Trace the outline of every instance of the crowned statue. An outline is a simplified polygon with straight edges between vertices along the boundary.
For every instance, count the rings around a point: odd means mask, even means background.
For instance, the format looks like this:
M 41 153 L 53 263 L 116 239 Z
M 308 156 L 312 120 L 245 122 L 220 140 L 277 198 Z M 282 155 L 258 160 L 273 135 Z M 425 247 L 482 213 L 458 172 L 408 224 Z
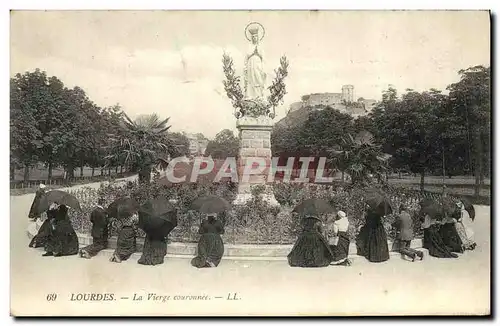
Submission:
M 255 24 L 253 25 L 249 25 L 245 33 L 250 43 L 250 48 L 248 53 L 245 58 L 244 82 L 245 90 L 245 100 L 263 99 L 266 81 L 266 74 L 263 68 L 263 53 L 261 49 L 259 49 L 259 43 L 263 37 L 264 29 L 259 25 Z
M 252 22 L 245 27 L 245 36 L 250 43 L 250 49 L 245 57 L 243 73 L 242 79 L 244 83 L 243 90 L 240 86 L 240 77 L 237 76 L 233 65 L 233 61 L 228 54 L 224 53 L 223 58 L 223 68 L 226 79 L 223 82 L 227 95 L 232 102 L 235 109 L 234 115 L 239 119 L 245 116 L 250 117 L 260 117 L 264 116 L 273 119 L 275 116 L 275 108 L 283 102 L 283 97 L 286 93 L 284 80 L 288 74 L 288 62 L 285 56 L 282 56 L 280 60 L 280 67 L 275 71 L 276 75 L 269 85 L 267 85 L 267 75 L 264 70 L 264 57 L 262 49 L 258 47 L 265 35 L 265 29 L 259 22 Z
M 234 203 L 238 205 L 245 203 L 253 197 L 251 189 L 254 185 L 264 186 L 264 191 L 261 195 L 264 200 L 273 205 L 279 205 L 275 198 L 271 187 L 267 183 L 268 170 L 272 166 L 271 133 L 273 129 L 273 120 L 276 115 L 275 108 L 283 103 L 283 98 L 286 93 L 286 89 L 284 81 L 288 74 L 288 61 L 285 55 L 280 58 L 280 66 L 276 69 L 274 79 L 270 80 L 264 70 L 264 54 L 259 46 L 265 35 L 265 30 L 261 23 L 251 21 L 244 30 L 245 37 L 250 43 L 250 48 L 245 57 L 242 77 L 237 75 L 233 60 L 227 53 L 223 53 L 223 69 L 225 77 L 223 83 L 227 96 L 231 100 L 234 110 L 234 115 L 237 119 L 236 126 L 239 131 L 240 145 L 238 159 L 238 177 L 244 177 L 238 184 L 238 192 Z M 252 164 L 258 158 L 265 161 L 267 170 L 263 170 L 250 176 L 245 174 L 247 164 Z M 250 177 L 245 182 L 245 176 Z M 241 86 L 239 81 L 244 82 Z

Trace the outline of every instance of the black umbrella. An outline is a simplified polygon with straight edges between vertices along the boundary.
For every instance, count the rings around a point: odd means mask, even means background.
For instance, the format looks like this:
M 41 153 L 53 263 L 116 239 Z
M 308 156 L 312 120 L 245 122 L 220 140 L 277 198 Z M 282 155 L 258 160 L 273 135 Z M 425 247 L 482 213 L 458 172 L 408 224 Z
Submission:
M 193 201 L 190 207 L 193 210 L 195 210 L 201 213 L 209 214 L 214 213 L 219 213 L 230 210 L 231 206 L 229 202 L 223 198 L 216 196 L 210 195 L 206 196 L 200 197 Z
M 369 208 L 380 212 L 385 215 L 392 214 L 392 207 L 387 195 L 381 190 L 374 188 L 370 188 L 365 191 L 364 196 L 365 203 L 369 206 Z
M 30 208 L 30 210 L 28 216 L 30 219 L 34 218 L 40 214 L 36 211 L 38 211 L 38 207 L 40 203 L 40 201 L 45 192 L 45 191 L 41 189 L 36 191 L 35 197 Z
M 420 202 L 421 209 L 419 213 L 423 216 L 428 215 L 434 219 L 442 219 L 448 215 L 453 214 L 457 207 L 455 203 L 452 199 L 446 197 L 438 200 L 434 199 L 425 199 Z
M 107 212 L 110 217 L 120 219 L 128 217 L 137 212 L 140 206 L 135 200 L 129 197 L 124 197 L 116 200 L 109 205 L 107 209 Z
M 475 216 L 475 209 L 473 205 L 469 201 L 465 199 L 461 199 L 461 201 L 463 204 L 465 209 L 468 213 L 472 221 L 473 220 L 474 222 Z
M 425 199 L 420 202 L 421 209 L 420 210 L 420 214 L 423 216 L 428 215 L 432 218 L 437 219 L 442 219 L 444 216 L 444 212 L 443 207 L 440 203 L 435 200 L 429 199 Z
M 52 190 L 43 194 L 40 198 L 39 204 L 37 206 L 36 214 L 40 214 L 43 212 L 47 211 L 51 204 L 55 203 L 60 205 L 64 205 L 77 210 L 81 210 L 80 203 L 76 197 L 64 191 L 58 190 Z
M 294 208 L 293 212 L 303 215 L 310 215 L 314 216 L 316 215 L 332 213 L 336 211 L 334 207 L 326 200 L 322 199 L 312 198 L 314 199 L 308 199 L 304 201 L 300 204 Z
M 139 227 L 149 236 L 155 236 L 166 237 L 177 225 L 177 210 L 173 205 L 169 203 L 168 199 L 162 198 L 150 200 L 140 207 L 139 212 Z

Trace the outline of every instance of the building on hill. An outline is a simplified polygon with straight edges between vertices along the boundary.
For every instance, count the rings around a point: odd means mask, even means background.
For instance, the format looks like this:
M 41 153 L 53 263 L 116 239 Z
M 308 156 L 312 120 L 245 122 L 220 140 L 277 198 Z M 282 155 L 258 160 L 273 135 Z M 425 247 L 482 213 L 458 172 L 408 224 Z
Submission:
M 340 93 L 315 93 L 302 96 L 301 101 L 297 102 L 291 104 L 287 115 L 296 112 L 305 108 L 313 108 L 320 109 L 323 107 L 331 107 L 345 113 L 347 113 L 355 117 L 366 115 L 372 111 L 377 102 L 376 100 L 370 99 L 365 99 L 361 97 L 356 100 L 355 99 L 354 85 L 343 85 Z
M 302 96 L 300 102 L 296 102 L 291 104 L 286 116 L 275 124 L 275 130 L 282 128 L 293 128 L 301 125 L 306 122 L 311 112 L 324 109 L 330 107 L 339 111 L 350 115 L 355 118 L 367 115 L 376 106 L 377 101 L 372 99 L 365 99 L 361 97 L 355 100 L 354 85 L 343 85 L 340 93 L 315 93 Z M 279 159 L 278 166 L 286 166 L 288 158 L 293 157 L 295 158 L 293 170 L 294 177 L 300 173 L 301 165 L 298 160 L 300 157 L 309 155 L 305 149 L 304 153 L 278 153 Z M 318 156 L 309 164 L 309 170 L 314 171 L 318 166 L 320 157 Z M 334 168 L 328 164 L 325 168 L 327 174 L 334 174 Z M 308 173 L 309 178 L 314 178 L 314 173 L 312 172 Z
M 342 88 L 342 101 L 350 103 L 354 102 L 354 86 L 352 85 L 343 85 Z

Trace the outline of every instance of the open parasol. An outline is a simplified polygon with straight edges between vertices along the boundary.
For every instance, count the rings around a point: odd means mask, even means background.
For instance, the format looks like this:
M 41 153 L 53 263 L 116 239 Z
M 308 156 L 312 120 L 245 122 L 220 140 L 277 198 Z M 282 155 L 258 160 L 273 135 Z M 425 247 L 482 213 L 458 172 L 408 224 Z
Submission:
M 323 214 L 333 213 L 337 210 L 327 201 L 323 199 L 314 198 L 312 199 L 308 199 L 304 201 L 300 204 L 294 208 L 293 212 L 303 215 L 309 215 L 313 216 Z
M 55 203 L 60 205 L 64 205 L 68 207 L 72 208 L 76 210 L 81 210 L 80 203 L 76 197 L 64 191 L 60 190 L 51 190 L 41 195 L 40 200 L 37 206 L 36 214 L 40 214 L 48 210 L 51 204 Z
M 419 213 L 423 216 L 428 215 L 432 218 L 441 220 L 447 216 L 453 214 L 457 208 L 455 202 L 450 198 L 446 197 L 439 200 L 433 199 L 425 199 L 420 202 L 421 209 Z
M 149 236 L 166 237 L 177 225 L 177 212 L 175 207 L 165 198 L 151 199 L 139 208 L 139 227 Z
M 461 199 L 462 204 L 463 202 L 464 208 L 468 213 L 470 218 L 474 221 L 475 217 L 475 209 L 473 205 L 469 201 L 465 199 Z
M 431 218 L 436 219 L 443 219 L 444 217 L 444 212 L 443 208 L 441 204 L 435 200 L 427 199 L 425 199 L 420 202 L 421 210 L 420 208 L 420 213 L 422 216 L 429 215 Z
M 120 219 L 125 218 L 130 216 L 134 213 L 137 212 L 140 206 L 135 200 L 129 197 L 123 197 L 116 200 L 109 205 L 107 209 L 107 212 L 110 217 Z
M 374 188 L 368 188 L 364 193 L 364 198 L 365 202 L 369 207 L 371 209 L 379 211 L 385 215 L 392 214 L 392 207 L 389 199 L 387 195 L 381 190 Z
M 230 210 L 231 206 L 228 201 L 223 198 L 216 196 L 210 195 L 206 196 L 200 197 L 193 201 L 190 207 L 193 210 L 195 210 L 201 213 L 209 214 L 214 213 L 219 213 Z

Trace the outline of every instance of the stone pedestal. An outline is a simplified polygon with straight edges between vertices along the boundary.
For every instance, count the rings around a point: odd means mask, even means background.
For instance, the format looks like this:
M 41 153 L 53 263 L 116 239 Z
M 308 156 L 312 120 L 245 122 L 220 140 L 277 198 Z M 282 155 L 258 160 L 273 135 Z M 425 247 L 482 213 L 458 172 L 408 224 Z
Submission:
M 265 187 L 265 191 L 263 195 L 264 200 L 273 205 L 279 205 L 274 196 L 271 186 L 267 184 L 267 180 L 272 161 L 271 144 L 271 134 L 273 123 L 271 118 L 263 116 L 256 118 L 246 116 L 238 119 L 237 123 L 241 144 L 238 162 L 238 194 L 233 204 L 240 205 L 245 204 L 248 200 L 252 198 L 251 191 L 251 187 L 257 185 L 261 185 Z M 249 175 L 247 182 L 244 177 L 244 171 L 246 166 L 253 166 L 256 170 L 258 162 L 265 163 L 265 167 L 262 172 Z

